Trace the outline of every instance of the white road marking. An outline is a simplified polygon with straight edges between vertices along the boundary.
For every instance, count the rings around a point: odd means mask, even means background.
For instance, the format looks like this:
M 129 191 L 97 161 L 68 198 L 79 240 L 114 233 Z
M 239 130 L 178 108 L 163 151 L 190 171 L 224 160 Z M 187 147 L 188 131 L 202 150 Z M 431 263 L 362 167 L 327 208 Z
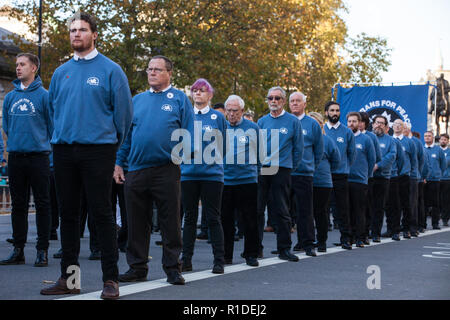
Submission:
M 245 263 L 228 266 L 225 267 L 225 274 L 213 274 L 210 269 L 198 272 L 188 273 L 183 273 L 186 283 L 238 272 L 256 269 L 262 267 L 289 262 L 276 257 L 272 257 L 259 260 L 259 267 L 253 267 L 249 266 Z M 169 286 L 173 286 L 166 282 L 166 278 L 120 286 L 120 297 L 144 292 Z M 100 300 L 101 291 L 91 292 L 91 293 L 76 295 L 58 299 L 56 300 Z M 333 247 L 327 248 L 327 252 L 323 253 L 317 252 L 317 256 L 332 254 L 340 252 L 346 252 L 351 250 L 342 249 L 341 247 Z M 420 234 L 419 238 L 427 236 L 450 231 L 450 227 L 447 227 L 440 230 L 427 230 L 425 234 Z M 390 243 L 399 241 L 397 241 L 390 239 L 382 239 L 380 243 L 374 243 L 372 242 L 370 246 L 365 246 L 368 248 L 378 245 Z M 300 260 L 304 259 L 313 258 L 303 253 L 296 254 Z M 445 258 L 449 259 L 450 257 L 439 257 L 428 255 L 423 255 L 424 257 L 439 258 Z M 415 238 L 410 239 L 403 239 L 400 241 L 411 241 Z M 353 250 L 362 248 L 353 247 Z

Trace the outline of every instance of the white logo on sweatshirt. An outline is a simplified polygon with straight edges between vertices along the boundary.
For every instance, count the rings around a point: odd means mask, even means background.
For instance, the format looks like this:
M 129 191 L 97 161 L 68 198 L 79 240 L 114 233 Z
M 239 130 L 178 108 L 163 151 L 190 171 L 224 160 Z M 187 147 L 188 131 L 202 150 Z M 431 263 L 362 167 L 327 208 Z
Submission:
M 308 133 L 306 129 L 304 129 L 303 130 L 302 129 L 303 135 L 307 135 L 307 133 Z
M 98 86 L 99 84 L 99 79 L 96 77 L 91 77 L 87 79 L 87 84 L 91 85 L 92 86 Z
M 36 114 L 36 110 L 34 105 L 33 102 L 28 99 L 24 98 L 22 98 L 15 102 L 12 106 L 9 112 L 10 115 L 19 116 L 33 116 Z
M 361 149 L 362 151 L 363 147 L 362 144 L 356 144 L 356 148 L 359 149 Z
M 217 115 L 216 114 L 212 114 L 211 117 L 212 120 L 216 120 L 217 119 Z
M 171 112 L 173 109 L 171 105 L 170 105 L 167 104 L 163 105 L 161 109 L 164 111 L 169 112 Z
M 382 148 L 386 148 L 386 145 L 384 143 L 380 143 L 380 147 Z
M 203 128 L 203 130 L 207 132 L 211 132 L 212 131 L 212 127 L 209 125 L 204 125 Z
M 337 142 L 344 143 L 344 138 L 342 137 L 338 137 L 337 140 Z
M 168 94 L 167 92 L 167 97 L 168 99 L 172 99 L 174 95 L 172 94 L 174 93 L 169 92 Z
M 288 132 L 288 129 L 284 127 L 282 127 L 281 129 L 280 127 L 280 132 L 281 134 L 285 134 L 285 136 Z
M 432 154 L 431 157 L 433 158 L 437 158 L 437 155 L 436 154 Z

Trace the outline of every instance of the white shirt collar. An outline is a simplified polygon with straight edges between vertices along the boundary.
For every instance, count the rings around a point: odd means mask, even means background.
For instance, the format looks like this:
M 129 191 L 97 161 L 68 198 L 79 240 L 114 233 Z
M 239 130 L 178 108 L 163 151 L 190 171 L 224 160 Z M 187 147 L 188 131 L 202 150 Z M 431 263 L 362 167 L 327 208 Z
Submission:
M 367 130 L 363 130 L 365 131 L 361 131 L 361 133 L 366 134 Z
M 355 137 L 360 135 L 361 133 L 361 131 L 359 130 L 355 133 L 354 134 Z
M 269 113 L 272 118 L 277 118 L 283 116 L 285 114 L 285 110 L 283 109 L 280 115 L 276 116 L 273 116 L 272 113 Z
M 432 145 L 429 145 L 425 144 L 425 148 L 430 148 L 434 147 L 433 143 Z
M 306 114 L 304 112 L 302 115 L 298 116 L 298 119 L 301 120 L 305 117 Z
M 230 125 L 230 126 L 235 127 L 240 125 L 240 123 L 241 125 L 244 119 L 244 117 L 240 117 L 242 118 L 234 125 L 231 125 L 231 122 Z
M 325 123 L 327 124 L 325 125 L 327 125 L 329 129 L 334 128 L 334 129 L 338 129 L 340 125 L 340 121 L 339 120 L 336 124 L 332 125 L 329 121 Z
M 447 146 L 444 148 L 443 149 L 441 145 L 441 149 L 443 150 L 447 150 L 448 148 L 448 146 Z
M 197 108 L 194 105 L 194 113 L 197 114 L 200 112 L 202 114 L 207 114 L 210 110 L 209 104 L 208 106 L 202 109 L 201 110 Z
M 170 84 L 168 87 L 162 90 L 157 92 L 158 93 L 160 93 L 168 91 L 172 86 Z M 155 93 L 155 90 L 152 88 L 149 89 L 149 90 L 151 93 Z
M 399 138 L 397 139 L 402 140 L 404 136 L 403 134 L 397 135 L 394 134 L 393 137 L 395 138 Z
M 82 58 L 76 54 L 74 54 L 74 60 L 77 61 L 80 59 L 89 60 L 93 59 L 94 58 L 98 55 L 98 52 L 96 48 L 95 47 L 93 51 L 92 51 L 84 57 Z
M 22 90 L 25 90 L 29 87 L 25 87 L 22 82 L 21 82 L 20 86 Z

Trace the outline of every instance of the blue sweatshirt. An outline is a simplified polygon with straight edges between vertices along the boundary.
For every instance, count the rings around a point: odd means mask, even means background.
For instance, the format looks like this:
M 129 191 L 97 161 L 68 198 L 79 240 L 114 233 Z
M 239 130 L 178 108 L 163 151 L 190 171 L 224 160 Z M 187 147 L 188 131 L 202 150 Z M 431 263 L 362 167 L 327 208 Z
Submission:
M 327 123 L 324 127 L 326 135 L 333 139 L 339 149 L 341 159 L 339 167 L 334 171 L 331 172 L 334 174 L 349 174 L 350 168 L 354 161 L 356 154 L 355 140 L 353 132 L 341 123 L 337 129 L 329 128 Z
M 401 142 L 397 139 L 393 138 L 393 140 L 396 146 L 396 151 L 395 160 L 392 166 L 391 173 L 391 178 L 394 178 L 400 176 L 399 171 L 400 173 L 403 169 L 405 162 L 405 155 Z
M 171 141 L 172 133 L 177 129 L 185 129 L 189 140 L 193 125 L 193 115 L 192 106 L 187 96 L 181 91 L 171 87 L 168 91 L 156 93 L 148 91 L 136 95 L 133 99 L 133 114 L 132 127 L 128 134 L 126 139 L 117 154 L 116 164 L 125 169 L 128 161 L 128 171 L 134 171 L 157 166 L 161 166 L 172 162 L 172 157 L 171 153 L 178 141 Z
M 376 156 L 375 149 L 371 140 L 368 136 L 359 132 L 355 137 L 356 157 L 354 163 L 351 165 L 348 180 L 350 182 L 358 183 L 367 185 L 369 176 L 372 171 L 376 161 Z
M 429 176 L 430 175 L 432 170 L 431 168 L 431 164 L 429 159 L 429 155 L 424 150 L 423 152 L 423 166 L 421 171 L 420 174 L 419 182 L 423 182 L 423 180 L 428 180 Z M 421 148 L 423 148 L 422 145 Z
M 242 118 L 241 122 L 234 126 L 227 122 L 226 155 L 224 166 L 224 185 L 239 185 L 244 184 L 257 183 L 258 179 L 258 147 L 259 127 L 254 123 L 246 119 Z
M 98 54 L 95 58 L 88 60 L 78 60 L 72 59 L 56 69 L 52 77 L 49 92 L 50 111 L 54 126 L 53 136 L 51 140 L 51 144 L 122 144 L 131 126 L 132 116 L 132 104 L 130 91 L 127 78 L 120 66 L 101 54 Z
M 52 133 L 52 125 L 49 113 L 48 96 L 48 92 L 42 86 L 42 82 L 39 75 L 30 85 L 26 90 L 21 90 L 21 80 L 14 80 L 13 82 L 15 89 L 6 95 L 3 105 L 3 130 L 8 138 L 7 147 L 7 152 L 47 152 L 51 151 L 50 140 Z
M 408 138 L 414 143 L 416 156 L 416 160 L 415 165 L 413 163 L 411 167 L 412 167 L 411 171 L 410 178 L 418 180 L 422 178 L 422 172 L 424 164 L 424 149 L 422 144 L 420 140 L 413 136 Z
M 367 131 L 366 131 L 363 133 L 370 137 L 374 147 L 376 155 L 376 162 L 377 162 L 381 161 L 381 152 L 378 140 L 373 132 Z M 373 176 L 373 171 L 369 174 L 369 178 L 372 178 Z
M 398 140 L 400 141 L 400 142 L 405 155 L 404 163 L 401 171 L 398 176 L 401 176 L 405 175 L 410 176 L 412 171 L 413 170 L 411 169 L 417 165 L 416 148 L 415 144 L 412 140 L 402 136 L 402 138 Z
M 446 147 L 444 150 L 441 146 L 442 151 L 443 151 L 446 158 L 447 165 L 447 169 L 446 169 L 442 178 L 440 179 L 443 180 L 450 180 L 450 148 Z
M 192 160 L 192 164 L 185 164 L 184 161 L 181 165 L 181 181 L 196 180 L 203 180 L 224 182 L 224 166 L 223 164 L 226 141 L 226 129 L 227 127 L 226 120 L 222 113 L 210 108 L 206 114 L 194 114 L 194 130 L 190 131 L 194 137 L 198 136 L 199 138 L 203 137 L 201 140 L 201 150 L 199 143 L 194 149 L 200 149 L 200 152 L 196 154 L 202 156 Z M 222 148 L 218 151 L 221 153 L 217 155 L 217 162 L 215 159 L 216 157 L 215 150 L 211 152 L 209 151 L 212 147 L 215 140 L 207 137 L 215 132 L 222 137 Z M 212 157 L 211 159 L 205 158 L 205 154 L 208 157 Z M 219 143 L 216 147 L 220 148 Z M 197 133 L 193 132 L 198 129 Z
M 332 181 L 332 177 L 331 172 L 339 167 L 341 159 L 340 153 L 338 148 L 334 142 L 329 136 L 323 135 L 324 151 L 322 159 L 314 173 L 313 180 L 313 187 L 329 188 L 333 187 Z
M 390 178 L 392 166 L 395 160 L 396 156 L 396 145 L 392 137 L 388 135 L 384 134 L 381 136 L 377 136 L 379 143 L 382 155 L 381 161 L 377 162 L 378 169 L 374 173 L 374 177 L 381 177 L 386 179 Z
M 272 117 L 270 113 L 259 119 L 257 123 L 260 129 L 260 149 L 262 144 L 267 150 L 266 157 L 261 161 L 263 166 L 268 166 L 281 167 L 293 169 L 298 167 L 302 158 L 303 152 L 303 138 L 301 122 L 298 118 L 288 112 L 284 112 L 284 114 L 276 118 Z M 272 129 L 276 129 L 274 133 L 278 136 L 278 146 L 274 146 L 275 150 L 272 150 Z M 275 163 L 276 156 L 279 156 L 278 163 Z
M 322 158 L 324 148 L 323 144 L 322 131 L 320 126 L 317 121 L 310 117 L 304 114 L 304 117 L 300 120 L 302 128 L 303 138 L 304 143 L 303 154 L 300 164 L 292 174 L 293 175 L 308 176 L 312 177 L 316 168 L 319 164 Z
M 428 176 L 427 180 L 432 181 L 440 181 L 447 168 L 447 161 L 444 153 L 439 146 L 433 145 L 435 146 L 429 147 L 425 146 L 425 151 L 428 155 L 428 160 L 430 161 L 430 165 L 431 171 Z

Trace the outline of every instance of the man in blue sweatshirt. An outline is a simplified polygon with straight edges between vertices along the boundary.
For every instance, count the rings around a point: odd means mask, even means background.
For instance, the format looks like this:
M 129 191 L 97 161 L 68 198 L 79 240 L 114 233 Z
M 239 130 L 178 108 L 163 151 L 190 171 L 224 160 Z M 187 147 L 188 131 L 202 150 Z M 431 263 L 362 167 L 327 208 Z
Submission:
M 439 205 L 439 197 L 440 181 L 447 168 L 447 162 L 446 157 L 443 151 L 439 146 L 434 144 L 434 137 L 431 131 L 424 132 L 425 151 L 428 156 L 428 160 L 430 161 L 430 167 L 431 171 L 428 177 L 425 187 L 425 201 L 426 207 L 431 207 L 432 227 L 437 230 L 440 230 L 439 223 L 440 218 Z
M 441 148 L 445 155 L 447 164 L 447 168 L 444 173 L 441 179 L 440 186 L 440 208 L 441 218 L 444 226 L 448 226 L 448 222 L 450 217 L 450 202 L 448 196 L 450 193 L 450 148 L 448 148 L 449 138 L 448 134 L 445 133 L 440 135 L 439 143 Z
M 173 72 L 173 63 L 165 56 L 155 56 L 150 60 L 147 70 L 150 89 L 133 97 L 133 125 L 124 143 L 118 152 L 114 175 L 115 182 L 124 184 L 128 222 L 128 233 L 127 262 L 130 270 L 119 276 L 119 281 L 124 282 L 146 281 L 148 271 L 148 256 L 151 230 L 148 221 L 152 221 L 152 204 L 154 200 L 158 208 L 158 217 L 162 235 L 163 249 L 162 264 L 167 277 L 167 282 L 176 285 L 183 285 L 185 281 L 181 274 L 181 264 L 179 258 L 182 249 L 180 209 L 181 194 L 180 179 L 181 174 L 179 163 L 175 164 L 172 154 L 177 141 L 172 140 L 172 134 L 184 129 L 191 133 L 193 126 L 193 115 L 192 106 L 187 96 L 183 92 L 172 87 L 170 83 Z M 123 168 L 128 160 L 128 174 L 124 175 Z
M 334 194 L 336 201 L 337 213 L 333 218 L 337 220 L 341 235 L 340 239 L 340 243 L 343 249 L 351 250 L 351 235 L 349 215 L 349 201 L 348 176 L 350 168 L 354 161 L 356 154 L 355 138 L 353 132 L 344 125 L 340 123 L 340 105 L 336 102 L 330 101 L 325 104 L 325 114 L 328 119 L 328 121 L 324 127 L 325 129 L 326 135 L 333 139 L 337 146 L 338 146 L 341 157 L 341 163 L 337 170 L 332 172 Z
M 48 252 L 51 220 L 49 186 L 50 167 L 49 156 L 51 150 L 50 141 L 52 130 L 52 124 L 49 116 L 48 93 L 42 86 L 41 78 L 35 75 L 39 68 L 39 57 L 29 53 L 22 53 L 17 56 L 16 63 L 17 80 L 13 81 L 15 89 L 6 95 L 3 106 L 3 129 L 8 139 L 7 145 L 9 169 L 9 180 L 12 203 L 12 212 L 11 216 L 13 232 L 14 250 L 6 260 L 0 261 L 0 265 L 25 264 L 24 247 L 27 240 L 28 220 L 28 198 L 29 186 L 31 186 L 34 198 L 36 210 L 36 221 L 38 238 L 36 246 L 37 254 L 34 266 L 39 267 L 48 266 Z
M 131 95 L 127 78 L 121 67 L 97 51 L 95 45 L 98 35 L 95 18 L 85 13 L 78 12 L 69 21 L 70 42 L 74 53 L 73 58 L 55 70 L 50 84 L 49 93 L 50 110 L 54 126 L 54 130 L 52 138 L 55 175 L 59 204 L 61 209 L 61 242 L 62 246 L 61 277 L 54 286 L 41 290 L 41 294 L 48 295 L 80 293 L 79 287 L 67 286 L 67 280 L 73 271 L 68 270 L 69 266 L 79 265 L 78 258 L 80 245 L 79 232 L 80 192 L 83 186 L 86 193 L 89 213 L 93 218 L 99 237 L 104 287 L 100 298 L 107 299 L 119 299 L 118 276 L 118 255 L 116 225 L 111 206 L 111 195 L 112 179 L 117 149 L 122 143 L 131 127 L 132 113 Z
M 294 251 L 299 251 L 303 248 L 307 256 L 316 256 L 313 244 L 315 238 L 314 229 L 313 198 L 313 175 L 323 156 L 323 142 L 322 131 L 317 121 L 305 114 L 306 102 L 306 96 L 300 92 L 293 92 L 289 98 L 289 106 L 292 114 L 296 116 L 301 122 L 304 143 L 303 156 L 299 166 L 292 172 L 292 176 L 291 205 L 294 209 L 295 214 L 293 215 L 296 219 L 298 244 L 294 247 Z
M 291 230 L 292 224 L 289 209 L 289 200 L 291 185 L 291 173 L 299 164 L 302 158 L 303 150 L 303 136 L 301 122 L 293 115 L 286 112 L 283 108 L 286 101 L 286 92 L 280 87 L 274 87 L 268 90 L 267 101 L 270 110 L 269 114 L 263 117 L 258 120 L 258 125 L 260 129 L 260 157 L 261 155 L 261 148 L 267 152 L 263 152 L 261 173 L 258 180 L 258 219 L 260 254 L 261 257 L 263 246 L 262 246 L 264 223 L 264 213 L 268 198 L 272 195 L 274 216 L 277 221 L 277 249 L 280 259 L 297 262 L 299 258 L 290 252 L 291 244 Z
M 379 142 L 382 155 L 381 161 L 377 162 L 374 167 L 374 190 L 372 227 L 371 229 L 373 242 L 380 242 L 381 231 L 383 223 L 384 209 L 387 198 L 389 187 L 389 178 L 390 180 L 392 166 L 395 160 L 396 154 L 396 145 L 392 137 L 386 134 L 388 127 L 388 121 L 384 116 L 378 115 L 373 118 L 373 130 L 376 135 Z
M 352 238 L 355 242 L 357 247 L 364 247 L 365 233 L 365 212 L 366 200 L 368 189 L 368 178 L 373 169 L 376 159 L 375 149 L 371 140 L 367 135 L 361 133 L 359 129 L 359 123 L 361 120 L 361 115 L 357 112 L 351 112 L 347 114 L 347 126 L 353 132 L 355 136 L 356 156 L 355 160 L 351 166 L 348 179 L 349 183 L 349 203 L 350 223 L 352 234 Z

